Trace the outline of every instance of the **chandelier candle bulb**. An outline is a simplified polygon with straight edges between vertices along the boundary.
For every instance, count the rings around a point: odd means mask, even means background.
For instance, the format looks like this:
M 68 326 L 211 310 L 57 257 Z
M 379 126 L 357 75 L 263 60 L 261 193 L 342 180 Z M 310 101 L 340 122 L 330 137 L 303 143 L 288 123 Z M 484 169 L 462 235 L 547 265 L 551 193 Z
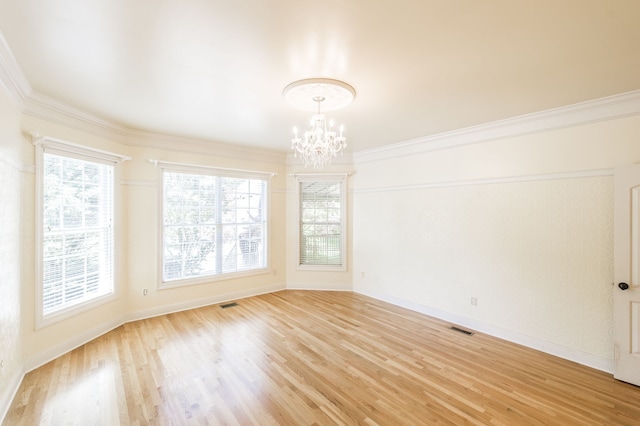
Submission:
M 321 113 L 321 105 L 325 105 L 327 110 L 333 110 L 344 107 L 350 103 L 355 98 L 355 90 L 349 85 L 338 80 L 320 78 L 302 80 L 292 83 L 284 89 L 283 94 L 288 103 L 299 109 L 309 110 L 314 103 L 318 110 L 310 120 L 311 129 L 304 132 L 303 137 L 298 137 L 297 128 L 294 126 L 294 137 L 292 141 L 292 149 L 296 158 L 299 153 L 306 167 L 311 164 L 315 169 L 319 169 L 331 163 L 332 158 L 343 151 L 346 146 L 346 139 L 343 135 L 344 128 L 341 124 L 339 137 L 333 129 L 335 124 L 332 119 L 327 122 L 325 115 Z

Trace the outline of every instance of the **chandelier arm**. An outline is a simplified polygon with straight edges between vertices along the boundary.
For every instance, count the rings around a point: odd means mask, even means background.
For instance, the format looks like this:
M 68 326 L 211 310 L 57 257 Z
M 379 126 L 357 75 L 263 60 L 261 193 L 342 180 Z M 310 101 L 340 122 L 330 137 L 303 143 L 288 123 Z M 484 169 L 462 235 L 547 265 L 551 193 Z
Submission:
M 317 104 L 317 112 L 311 119 L 310 124 L 311 128 L 299 136 L 296 128 L 294 126 L 294 138 L 291 139 L 294 156 L 300 156 L 306 167 L 312 164 L 315 169 L 319 169 L 331 163 L 332 158 L 343 152 L 346 146 L 346 139 L 343 135 L 343 125 L 339 126 L 340 132 L 334 131 L 334 120 L 327 121 L 325 115 L 321 113 L 322 102 L 329 98 L 328 102 L 330 109 L 335 109 L 335 93 L 320 89 L 330 86 L 336 87 L 337 81 L 330 80 L 314 81 L 314 82 L 306 80 L 294 83 L 286 87 L 283 93 L 286 99 L 290 95 L 303 93 L 295 90 L 299 86 L 313 87 L 311 100 Z M 346 91 L 348 101 L 352 101 L 355 91 L 344 82 L 339 85 L 341 92 Z

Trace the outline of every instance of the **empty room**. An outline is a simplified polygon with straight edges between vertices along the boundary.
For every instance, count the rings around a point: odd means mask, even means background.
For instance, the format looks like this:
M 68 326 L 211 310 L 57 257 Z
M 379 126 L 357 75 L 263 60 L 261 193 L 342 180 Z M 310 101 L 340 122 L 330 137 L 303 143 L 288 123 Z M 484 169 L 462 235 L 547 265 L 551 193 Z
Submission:
M 142 0 L 0 0 L 0 425 L 534 425 L 637 425 L 640 421 L 640 4 L 637 0 L 446 1 Z

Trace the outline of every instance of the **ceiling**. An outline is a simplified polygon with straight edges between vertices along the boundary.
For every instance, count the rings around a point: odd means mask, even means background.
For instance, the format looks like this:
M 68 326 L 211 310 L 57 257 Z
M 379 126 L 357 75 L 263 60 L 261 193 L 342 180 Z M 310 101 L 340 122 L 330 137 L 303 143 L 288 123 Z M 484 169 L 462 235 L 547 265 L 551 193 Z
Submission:
M 357 152 L 471 126 L 640 89 L 640 0 L 326 0 L 322 2 L 297 0 L 0 0 L 0 30 L 34 92 L 132 129 L 285 152 L 289 149 L 293 124 L 304 129 L 311 114 L 293 109 L 283 100 L 282 89 L 293 81 L 314 77 L 342 79 L 356 89 L 356 98 L 349 107 L 326 114 L 345 126 L 349 152 Z

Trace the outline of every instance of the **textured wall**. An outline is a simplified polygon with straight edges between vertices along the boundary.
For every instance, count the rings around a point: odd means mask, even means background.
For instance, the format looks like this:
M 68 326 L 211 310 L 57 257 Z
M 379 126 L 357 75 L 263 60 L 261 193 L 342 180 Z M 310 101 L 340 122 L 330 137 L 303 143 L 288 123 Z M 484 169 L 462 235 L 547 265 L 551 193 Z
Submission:
M 356 289 L 393 296 L 580 351 L 602 358 L 612 359 L 611 331 L 612 323 L 612 177 L 598 177 L 458 186 L 426 189 L 378 191 L 356 195 L 357 214 L 355 218 L 359 231 L 355 249 L 358 259 L 357 271 L 367 272 L 358 282 Z M 477 307 L 470 304 L 472 297 L 477 298 Z
M 20 331 L 21 327 L 21 242 L 20 238 L 21 220 L 21 161 L 20 156 L 22 140 L 18 128 L 18 112 L 0 90 L 0 305 L 0 420 L 3 415 L 3 408 L 8 405 L 9 400 L 21 375 L 22 368 Z
M 438 312 L 477 326 L 545 349 L 591 363 L 605 370 L 613 366 L 612 339 L 613 171 L 616 166 L 640 162 L 640 116 L 634 116 L 445 149 L 357 164 L 352 181 L 354 208 L 353 222 L 354 290 L 411 306 L 426 312 Z M 471 306 L 471 297 L 477 298 L 477 306 Z

